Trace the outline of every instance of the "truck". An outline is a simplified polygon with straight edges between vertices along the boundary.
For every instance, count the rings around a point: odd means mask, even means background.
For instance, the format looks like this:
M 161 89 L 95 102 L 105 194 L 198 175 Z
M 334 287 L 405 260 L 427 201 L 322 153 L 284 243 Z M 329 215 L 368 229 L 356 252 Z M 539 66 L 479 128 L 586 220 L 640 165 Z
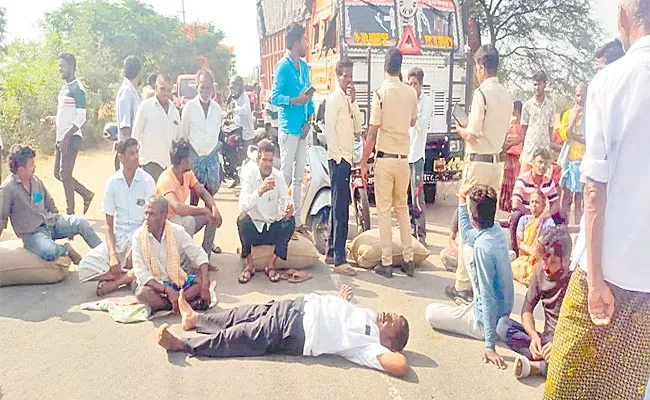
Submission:
M 356 92 L 356 100 L 362 112 L 365 128 L 368 124 L 373 92 L 380 86 L 384 78 L 383 64 L 386 51 L 393 46 L 399 48 L 404 55 L 402 75 L 406 77 L 409 69 L 416 66 L 422 68 L 425 73 L 423 92 L 431 98 L 433 115 L 428 128 L 425 156 L 424 192 L 427 202 L 434 203 L 437 182 L 459 179 L 465 144 L 456 132 L 451 112 L 454 103 L 464 107 L 468 96 L 466 68 L 466 36 L 459 6 L 455 0 L 257 0 L 258 24 L 261 57 L 260 82 L 262 97 L 267 99 L 272 88 L 274 66 L 286 53 L 285 38 L 286 28 L 292 21 L 305 25 L 308 45 L 306 60 L 310 66 L 312 86 L 316 89 L 314 96 L 316 107 L 336 88 L 335 64 L 344 56 L 354 62 L 353 80 Z

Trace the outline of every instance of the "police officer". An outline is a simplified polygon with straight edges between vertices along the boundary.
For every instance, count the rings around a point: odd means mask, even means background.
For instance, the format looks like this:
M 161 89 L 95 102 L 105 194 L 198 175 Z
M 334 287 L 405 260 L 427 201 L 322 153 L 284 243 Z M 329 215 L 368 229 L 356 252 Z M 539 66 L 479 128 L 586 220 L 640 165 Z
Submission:
M 375 151 L 374 175 L 376 203 L 379 216 L 380 240 L 382 251 L 382 265 L 375 268 L 375 272 L 388 278 L 392 277 L 392 253 L 391 206 L 394 210 L 400 230 L 400 236 L 404 262 L 400 269 L 409 276 L 413 276 L 414 270 L 411 230 L 407 201 L 407 193 L 409 182 L 409 168 L 408 159 L 410 139 L 409 128 L 415 126 L 417 118 L 417 95 L 415 90 L 401 81 L 402 53 L 394 47 L 387 52 L 384 66 L 386 77 L 380 88 L 374 93 L 370 118 L 370 125 L 361 165 L 361 173 L 364 180 L 368 177 L 368 160 L 371 153 Z

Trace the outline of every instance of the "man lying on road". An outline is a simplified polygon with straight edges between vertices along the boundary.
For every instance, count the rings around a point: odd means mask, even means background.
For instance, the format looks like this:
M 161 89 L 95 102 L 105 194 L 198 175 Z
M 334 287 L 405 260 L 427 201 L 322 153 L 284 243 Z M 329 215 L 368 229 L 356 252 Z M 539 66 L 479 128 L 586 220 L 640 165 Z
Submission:
M 158 344 L 169 351 L 185 352 L 196 356 L 217 357 L 251 357 L 274 353 L 315 357 L 324 354 L 333 354 L 341 356 L 357 364 L 383 371 L 395 376 L 404 376 L 408 370 L 406 357 L 400 353 L 408 342 L 409 326 L 405 317 L 392 313 L 376 313 L 348 302 L 352 297 L 351 287 L 343 285 L 338 296 L 311 294 L 292 300 L 274 301 L 259 305 L 249 305 L 210 314 L 199 314 L 194 312 L 183 296 L 179 297 L 178 304 L 182 317 L 183 330 L 193 330 L 210 335 L 201 337 L 181 339 L 169 332 L 167 324 L 163 324 L 158 331 Z
M 182 226 L 167 221 L 168 203 L 166 199 L 160 196 L 154 196 L 149 200 L 144 214 L 145 224 L 133 234 L 132 254 L 134 271 L 138 286 L 136 296 L 139 302 L 149 305 L 153 312 L 166 309 L 172 309 L 178 313 L 178 299 L 181 289 L 185 289 L 184 296 L 195 309 L 207 309 L 210 303 L 208 256 L 192 239 Z M 200 275 L 186 273 L 183 267 L 189 268 L 197 266 L 200 271 Z

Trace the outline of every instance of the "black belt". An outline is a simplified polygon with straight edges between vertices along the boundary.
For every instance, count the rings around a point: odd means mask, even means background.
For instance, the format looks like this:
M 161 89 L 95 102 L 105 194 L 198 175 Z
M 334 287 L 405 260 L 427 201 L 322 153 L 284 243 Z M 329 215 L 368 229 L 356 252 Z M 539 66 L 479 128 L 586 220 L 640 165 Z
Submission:
M 390 158 L 401 159 L 405 159 L 409 156 L 405 155 L 393 154 L 389 153 L 385 153 L 381 151 L 378 151 L 376 157 L 379 158 Z
M 494 154 L 483 154 L 471 153 L 467 155 L 470 162 L 474 162 L 495 163 L 499 163 L 504 161 L 504 153 Z

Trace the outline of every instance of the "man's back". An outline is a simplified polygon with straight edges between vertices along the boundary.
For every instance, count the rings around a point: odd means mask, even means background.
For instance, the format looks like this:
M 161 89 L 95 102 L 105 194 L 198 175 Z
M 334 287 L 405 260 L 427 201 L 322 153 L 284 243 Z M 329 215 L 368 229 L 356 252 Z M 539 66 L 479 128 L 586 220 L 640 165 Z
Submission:
M 371 125 L 377 125 L 380 127 L 377 139 L 376 150 L 394 154 L 408 155 L 410 142 L 409 131 L 411 120 L 417 118 L 417 96 L 415 90 L 399 80 L 397 77 L 389 77 L 384 81 L 382 85 L 375 94 L 374 102 L 380 103 L 377 107 L 373 105 L 373 115 L 371 115 Z M 380 110 L 379 114 L 376 110 Z
M 588 93 L 586 120 L 586 137 L 587 147 L 581 168 L 583 174 L 594 181 L 607 184 L 607 197 L 602 254 L 603 272 L 606 280 L 626 290 L 650 292 L 650 271 L 647 267 L 647 261 L 650 257 L 650 249 L 642 232 L 650 226 L 650 209 L 647 205 L 647 199 L 650 194 L 650 183 L 646 178 L 650 173 L 650 158 L 647 153 L 650 148 L 650 137 L 647 130 L 650 125 L 650 57 L 650 35 L 637 41 L 623 58 L 607 67 L 596 76 L 590 85 Z M 578 259 L 582 252 L 579 263 L 583 268 L 587 267 L 584 229 L 581 230 L 576 246 Z

